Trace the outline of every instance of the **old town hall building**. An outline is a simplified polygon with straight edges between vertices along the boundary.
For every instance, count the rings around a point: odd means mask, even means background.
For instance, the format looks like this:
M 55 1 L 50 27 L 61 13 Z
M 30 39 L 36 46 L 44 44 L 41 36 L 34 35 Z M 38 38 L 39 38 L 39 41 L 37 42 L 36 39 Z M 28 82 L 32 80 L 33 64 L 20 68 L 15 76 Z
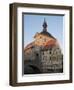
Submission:
M 24 49 L 24 74 L 31 74 L 46 73 L 62 73 L 63 71 L 63 55 L 62 53 L 58 42 L 57 39 L 50 34 L 47 29 L 47 23 L 44 18 L 43 26 L 43 30 L 41 32 L 37 32 L 34 36 L 34 41 L 27 45 Z

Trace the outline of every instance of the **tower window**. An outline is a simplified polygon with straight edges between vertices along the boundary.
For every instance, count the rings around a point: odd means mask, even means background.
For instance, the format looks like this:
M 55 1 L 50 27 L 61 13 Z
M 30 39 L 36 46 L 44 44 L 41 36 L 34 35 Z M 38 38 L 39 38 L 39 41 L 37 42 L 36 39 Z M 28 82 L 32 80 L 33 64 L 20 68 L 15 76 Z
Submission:
M 51 61 L 51 56 L 50 59 Z

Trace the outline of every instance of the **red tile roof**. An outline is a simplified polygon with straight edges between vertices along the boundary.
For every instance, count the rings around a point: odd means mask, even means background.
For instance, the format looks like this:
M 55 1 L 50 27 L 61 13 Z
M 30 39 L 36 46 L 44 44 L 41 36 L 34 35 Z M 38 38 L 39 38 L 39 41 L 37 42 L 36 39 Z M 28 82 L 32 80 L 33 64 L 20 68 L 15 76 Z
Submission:
M 56 45 L 56 40 L 48 40 L 50 41 L 46 42 L 45 47 L 52 47 Z

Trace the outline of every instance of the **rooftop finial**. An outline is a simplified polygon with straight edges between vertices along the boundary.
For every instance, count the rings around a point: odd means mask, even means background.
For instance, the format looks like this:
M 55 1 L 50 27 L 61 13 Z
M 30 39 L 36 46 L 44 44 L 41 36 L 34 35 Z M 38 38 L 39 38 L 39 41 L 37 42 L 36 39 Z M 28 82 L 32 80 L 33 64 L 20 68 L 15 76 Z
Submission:
M 44 17 L 44 21 L 45 23 L 45 19 Z
M 43 29 L 43 31 L 47 31 L 47 23 L 44 17 Z

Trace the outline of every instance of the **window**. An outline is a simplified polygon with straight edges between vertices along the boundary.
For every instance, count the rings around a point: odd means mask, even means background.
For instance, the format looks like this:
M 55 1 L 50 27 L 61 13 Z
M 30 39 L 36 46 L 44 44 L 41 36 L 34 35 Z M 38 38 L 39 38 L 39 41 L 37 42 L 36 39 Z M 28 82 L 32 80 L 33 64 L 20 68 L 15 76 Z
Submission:
M 51 61 L 51 56 L 50 59 Z
M 51 51 L 48 53 L 51 54 Z
M 44 52 L 42 52 L 42 55 L 44 55 Z

